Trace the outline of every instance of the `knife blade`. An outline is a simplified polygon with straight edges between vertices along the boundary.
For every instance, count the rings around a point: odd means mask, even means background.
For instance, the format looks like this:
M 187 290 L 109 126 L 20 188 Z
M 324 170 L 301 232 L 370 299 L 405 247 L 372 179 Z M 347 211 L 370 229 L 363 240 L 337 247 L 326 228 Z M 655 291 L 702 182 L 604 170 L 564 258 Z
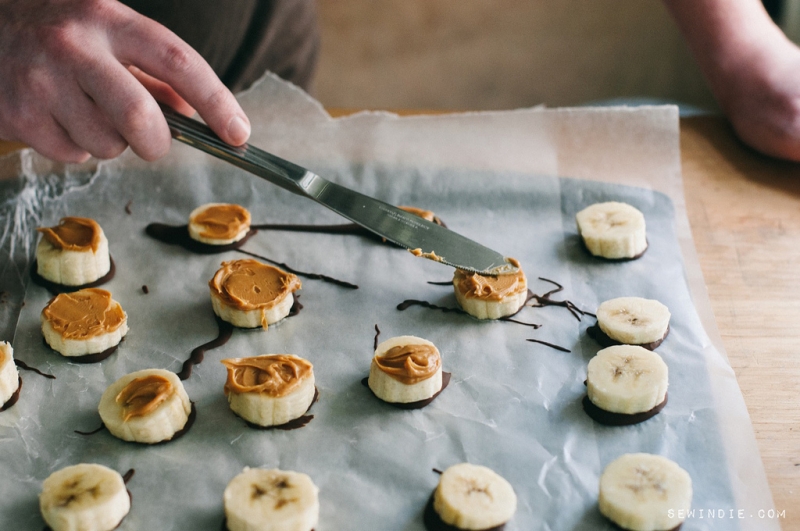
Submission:
M 415 256 L 420 256 L 467 271 L 490 275 L 512 272 L 517 269 L 505 256 L 446 228 L 391 205 L 329 181 L 302 167 L 248 144 L 236 147 L 228 145 L 204 124 L 161 106 L 171 131 L 173 138 L 232 164 L 291 192 L 311 199 L 385 239 L 412 252 Z

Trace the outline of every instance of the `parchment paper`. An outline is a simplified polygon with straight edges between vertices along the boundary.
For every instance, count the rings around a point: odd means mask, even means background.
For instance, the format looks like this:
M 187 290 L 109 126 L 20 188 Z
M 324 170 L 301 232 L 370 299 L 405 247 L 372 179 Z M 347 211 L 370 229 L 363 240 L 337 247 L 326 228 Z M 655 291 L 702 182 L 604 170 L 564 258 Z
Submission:
M 133 467 L 133 508 L 120 529 L 220 529 L 224 485 L 245 466 L 279 467 L 308 473 L 320 489 L 320 531 L 341 529 L 420 530 L 422 510 L 439 477 L 431 470 L 466 461 L 489 466 L 512 482 L 520 502 L 509 531 L 612 529 L 596 509 L 598 479 L 605 465 L 625 452 L 655 452 L 675 460 L 693 476 L 695 515 L 684 524 L 684 530 L 778 529 L 777 521 L 758 517 L 773 506 L 744 403 L 725 355 L 708 337 L 715 333 L 686 221 L 680 181 L 677 109 L 670 107 L 636 109 L 529 110 L 401 119 L 385 113 L 366 113 L 334 121 L 304 93 L 270 76 L 241 99 L 255 125 L 252 142 L 337 182 L 389 202 L 431 209 L 454 230 L 521 260 L 534 293 L 551 289 L 541 276 L 564 284 L 563 297 L 592 312 L 605 299 L 626 295 L 659 299 L 672 310 L 671 334 L 658 351 L 670 367 L 670 402 L 660 415 L 638 426 L 611 428 L 596 424 L 581 411 L 586 365 L 600 347 L 585 335 L 592 318 L 577 321 L 564 307 L 525 308 L 518 318 L 544 325 L 538 330 L 507 322 L 484 322 L 416 307 L 400 312 L 395 305 L 411 297 L 455 307 L 451 288 L 426 284 L 450 279 L 453 270 L 361 237 L 260 231 L 243 248 L 301 269 L 358 283 L 358 291 L 303 279 L 303 312 L 263 331 L 236 330 L 229 344 L 208 353 L 185 386 L 198 411 L 197 422 L 184 438 L 156 448 L 124 443 L 103 432 L 87 437 L 72 432 L 98 427 L 97 403 L 106 386 L 130 371 L 153 367 L 178 370 L 192 349 L 217 335 L 206 283 L 222 261 L 245 256 L 234 252 L 202 257 L 148 238 L 143 231 L 148 222 L 184 223 L 192 208 L 210 201 L 237 202 L 250 209 L 255 223 L 337 223 L 342 221 L 323 208 L 177 143 L 167 158 L 149 165 L 128 154 L 110 163 L 65 168 L 49 165 L 30 152 L 3 160 L 2 169 L 18 178 L 5 182 L 3 216 L 4 340 L 14 335 L 15 357 L 58 377 L 53 382 L 26 371 L 20 403 L 0 416 L 0 529 L 42 529 L 36 500 L 42 480 L 55 470 L 79 462 L 101 462 L 122 472 Z M 105 229 L 118 272 L 107 286 L 129 315 L 130 332 L 113 357 L 97 365 L 71 365 L 42 343 L 38 314 L 51 296 L 37 285 L 27 286 L 18 326 L 14 324 L 35 226 L 53 224 L 65 214 L 91 216 Z M 283 352 L 301 355 L 313 362 L 321 397 L 309 426 L 289 432 L 252 430 L 230 412 L 221 389 L 226 378 L 221 358 Z M 410 333 L 435 342 L 453 382 L 429 407 L 416 411 L 399 411 L 376 400 L 359 382 L 368 372 L 376 323 L 385 338 Z M 625 200 L 646 213 L 650 248 L 640 261 L 609 263 L 589 257 L 580 246 L 573 216 L 583 206 L 602 200 Z M 532 337 L 570 348 L 569 354 L 526 341 Z

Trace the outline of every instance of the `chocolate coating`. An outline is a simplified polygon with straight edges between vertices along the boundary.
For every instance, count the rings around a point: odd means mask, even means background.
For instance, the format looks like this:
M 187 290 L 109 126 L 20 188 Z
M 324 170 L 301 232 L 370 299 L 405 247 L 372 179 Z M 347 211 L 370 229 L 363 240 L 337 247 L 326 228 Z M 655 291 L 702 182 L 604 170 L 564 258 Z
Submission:
M 587 334 L 603 347 L 622 345 L 624 344 L 610 337 L 596 324 L 587 329 Z M 669 324 L 663 337 L 656 341 L 650 343 L 634 345 L 635 346 L 640 346 L 648 350 L 653 351 L 665 340 L 669 333 L 670 329 Z
M 434 508 L 434 497 L 432 493 L 425 507 L 423 515 L 423 521 L 427 531 L 465 531 L 462 529 L 443 522 Z M 479 531 L 502 531 L 505 527 L 505 523 L 493 527 L 484 529 Z
M 197 415 L 196 407 L 194 402 L 191 402 L 191 411 L 183 428 L 175 432 L 171 438 L 156 442 L 157 443 L 141 443 L 134 441 L 122 441 L 134 444 L 146 444 L 150 446 L 165 444 L 173 441 L 181 437 L 187 433 L 194 423 Z M 106 427 L 102 422 L 100 427 L 90 432 L 83 432 L 76 430 L 73 432 L 87 436 L 96 434 L 106 428 Z
M 583 408 L 587 415 L 597 422 L 609 426 L 621 426 L 632 425 L 640 423 L 650 419 L 660 412 L 666 406 L 668 399 L 667 393 L 664 400 L 659 404 L 648 411 L 632 414 L 627 414 L 611 412 L 604 410 L 596 405 L 589 399 L 588 395 L 582 400 Z
M 19 399 L 21 391 L 22 385 L 22 380 L 21 376 L 18 376 L 18 388 L 0 408 L 0 412 L 5 411 L 15 405 Z
M 52 282 L 44 278 L 38 274 L 37 267 L 38 262 L 35 258 L 30 267 L 30 276 L 32 281 L 36 284 L 43 287 L 55 295 L 72 292 L 87 288 L 98 287 L 108 282 L 114 278 L 116 270 L 115 264 L 113 257 L 109 257 L 110 263 L 110 268 L 108 273 L 104 276 L 93 282 L 78 286 L 68 286 Z
M 428 405 L 443 392 L 450 382 L 451 377 L 451 373 L 443 371 L 442 374 L 442 385 L 441 389 L 429 398 L 422 400 L 413 402 L 403 403 L 388 402 L 381 400 L 383 402 L 399 409 L 410 410 L 423 408 Z M 372 394 L 372 391 L 369 387 L 368 382 L 369 378 L 367 377 L 361 380 L 362 385 L 363 385 L 369 389 Z
M 159 223 L 150 223 L 145 229 L 146 234 L 151 237 L 164 243 L 171 245 L 177 245 L 191 252 L 198 254 L 217 254 L 237 249 L 246 243 L 257 231 L 251 228 L 241 240 L 225 245 L 213 245 L 200 242 L 195 240 L 190 237 L 188 229 L 188 225 L 180 225 L 176 226 Z
M 262 430 L 277 430 L 288 431 L 301 428 L 308 424 L 314 417 L 314 415 L 304 415 L 283 424 L 271 426 L 263 426 L 243 419 L 249 428 Z M 319 390 L 315 385 L 315 393 L 313 399 L 306 412 L 310 411 L 311 407 L 319 400 Z M 232 411 L 237 417 L 239 415 Z

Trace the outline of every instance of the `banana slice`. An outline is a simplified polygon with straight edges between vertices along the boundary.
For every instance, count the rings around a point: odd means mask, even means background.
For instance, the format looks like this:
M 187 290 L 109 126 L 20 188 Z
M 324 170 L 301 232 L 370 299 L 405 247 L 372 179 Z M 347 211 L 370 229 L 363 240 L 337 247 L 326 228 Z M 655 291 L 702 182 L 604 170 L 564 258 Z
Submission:
M 479 319 L 497 319 L 517 313 L 524 305 L 527 300 L 528 294 L 527 281 L 518 261 L 509 258 L 509 262 L 517 268 L 516 272 L 491 276 L 485 276 L 456 269 L 453 280 L 455 295 L 458 303 L 465 312 Z
M 626 424 L 644 421 L 659 412 L 665 406 L 668 386 L 668 367 L 658 354 L 638 346 L 620 345 L 606 348 L 598 352 L 596 356 L 589 361 L 587 373 L 587 394 L 588 400 L 603 411 L 626 416 L 641 414 Z M 603 423 L 603 415 L 595 419 Z M 593 416 L 591 410 L 587 408 L 587 413 Z
M 443 528 L 442 523 L 460 530 L 499 530 L 512 518 L 516 510 L 517 498 L 513 489 L 507 481 L 489 468 L 467 463 L 452 466 L 443 472 L 438 485 L 433 495 L 433 501 L 426 510 L 424 516 L 426 527 L 431 530 Z
M 20 379 L 13 357 L 13 349 L 8 342 L 0 341 L 0 407 L 5 406 L 18 390 L 20 385 Z
M 430 399 L 442 389 L 442 365 L 440 352 L 432 342 L 415 336 L 399 336 L 384 341 L 378 345 L 371 363 L 368 384 L 373 393 L 382 400 L 392 403 L 412 403 Z
M 48 345 L 64 356 L 73 358 L 102 353 L 118 345 L 128 331 L 127 316 L 117 301 L 113 300 L 110 292 L 97 288 L 87 288 L 76 292 L 59 294 L 50 301 L 41 313 L 42 332 Z
M 182 383 L 175 373 L 161 369 L 148 369 L 127 374 L 109 386 L 103 394 L 99 404 L 99 413 L 104 424 L 111 434 L 120 439 L 133 442 L 152 444 L 170 440 L 187 425 L 192 406 Z
M 209 282 L 213 310 L 221 319 L 241 328 L 265 328 L 281 320 L 289 314 L 294 301 L 293 292 L 301 288 L 301 283 L 297 276 L 253 259 L 242 259 L 223 263 L 221 267 Z
M 131 503 L 122 476 L 114 470 L 98 464 L 80 464 L 64 468 L 51 474 L 43 483 L 39 500 L 41 513 L 45 521 L 53 531 L 109 531 L 117 527 L 130 510 Z
M 599 484 L 599 511 L 618 526 L 631 531 L 660 531 L 673 530 L 683 523 L 685 513 L 691 508 L 692 492 L 692 482 L 688 473 L 671 460 L 657 455 L 640 453 L 623 455 L 608 465 L 601 476 Z
M 614 342 L 632 345 L 640 345 L 651 350 L 657 347 L 667 336 L 669 329 L 669 322 L 671 315 L 668 308 L 659 301 L 635 297 L 622 297 L 603 302 L 597 309 L 597 325 L 604 334 Z
M 92 219 L 79 217 L 66 217 L 61 219 L 58 225 L 53 227 L 44 227 L 36 229 L 43 234 L 36 251 L 37 263 L 37 273 L 43 278 L 54 283 L 66 286 L 79 286 L 95 282 L 109 273 L 111 265 L 107 239 L 101 227 Z
M 223 498 L 228 531 L 310 531 L 318 524 L 319 512 L 318 489 L 307 474 L 290 471 L 245 468 L 243 472 L 232 479 L 224 491 Z
M 242 240 L 250 230 L 251 218 L 249 211 L 240 205 L 223 203 L 211 203 L 201 206 L 192 211 L 189 217 L 188 229 L 189 235 L 193 240 L 210 245 L 227 245 Z
M 642 213 L 634 207 L 624 203 L 616 202 L 607 202 L 594 204 L 580 211 L 576 216 L 578 230 L 589 252 L 593 255 L 609 259 L 626 259 L 637 258 L 643 254 L 647 247 L 645 219 Z
M 223 359 L 222 363 L 227 367 L 228 375 L 224 390 L 229 402 L 230 408 L 238 415 L 247 421 L 260 426 L 280 426 L 304 415 L 313 403 L 316 391 L 313 365 L 305 359 L 289 354 L 264 355 L 248 358 Z

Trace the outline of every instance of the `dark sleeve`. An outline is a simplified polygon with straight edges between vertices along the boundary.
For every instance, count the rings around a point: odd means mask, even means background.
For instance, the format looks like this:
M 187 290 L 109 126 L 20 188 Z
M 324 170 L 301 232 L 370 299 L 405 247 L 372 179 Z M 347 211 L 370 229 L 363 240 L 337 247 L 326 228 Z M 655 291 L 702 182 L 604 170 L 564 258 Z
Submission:
M 312 81 L 319 50 L 319 33 L 314 0 L 122 0 L 126 5 L 168 27 L 202 55 L 225 84 L 235 93 L 248 87 L 268 70 L 309 91 Z

